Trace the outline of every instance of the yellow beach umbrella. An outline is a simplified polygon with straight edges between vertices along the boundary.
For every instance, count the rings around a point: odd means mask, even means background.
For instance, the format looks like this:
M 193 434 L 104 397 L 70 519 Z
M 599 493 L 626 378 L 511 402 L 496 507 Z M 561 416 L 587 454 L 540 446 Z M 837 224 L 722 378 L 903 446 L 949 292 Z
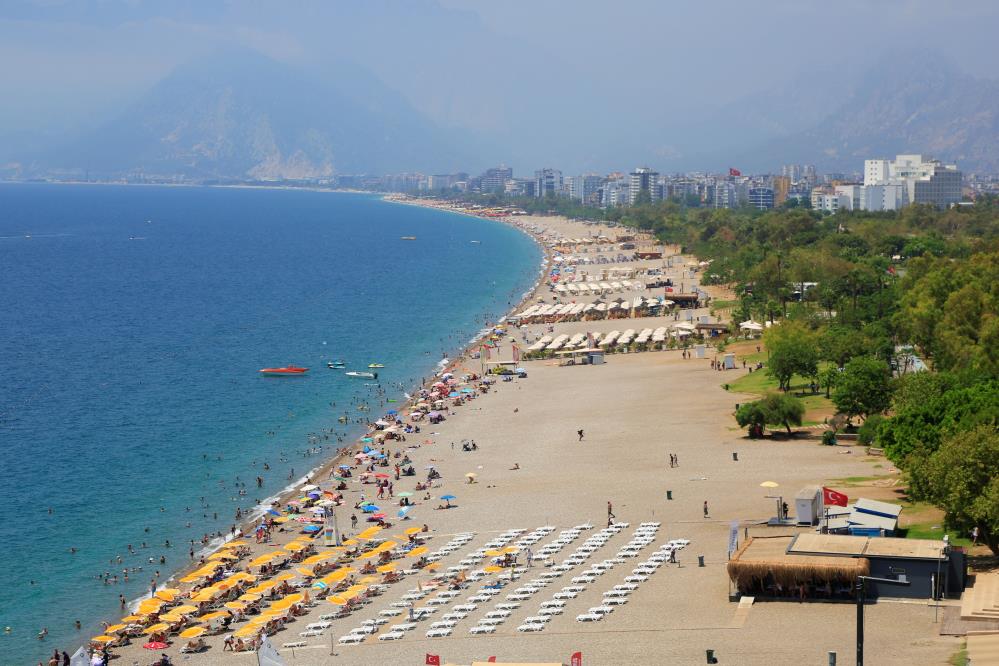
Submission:
M 108 634 L 112 634 L 127 628 L 128 624 L 118 624 L 107 627 L 105 633 Z
M 179 634 L 179 637 L 184 639 L 195 638 L 203 635 L 207 630 L 203 627 L 190 627 Z
M 171 588 L 165 588 L 156 592 L 154 596 L 158 599 L 168 602 L 172 602 L 176 597 L 180 595 L 180 590 Z
M 760 487 L 769 488 L 775 488 L 779 487 L 779 484 L 773 481 L 765 481 L 761 483 L 760 482 Z
M 373 526 L 368 528 L 357 534 L 355 538 L 364 539 L 366 540 L 369 539 L 384 529 L 379 526 Z
M 495 550 L 489 550 L 485 551 L 485 555 L 491 557 L 495 557 L 500 556 L 504 553 L 498 550 L 493 549 Z
M 165 623 L 157 623 L 145 629 L 144 634 L 148 635 L 165 631 L 169 629 L 169 625 Z
M 186 604 L 188 605 L 182 605 L 175 608 L 171 609 L 171 613 L 190 614 L 198 611 L 198 607 L 192 605 Z
M 348 599 L 338 595 L 338 596 L 327 597 L 329 598 L 327 600 L 331 603 L 335 605 L 345 605 L 348 603 Z
M 252 625 L 248 625 L 239 629 L 233 634 L 235 637 L 244 638 L 254 636 L 262 631 L 262 627 Z
M 145 615 L 130 615 L 125 617 L 121 618 L 121 622 L 125 623 L 129 623 L 133 622 L 142 621 L 145 619 Z
M 267 564 L 276 557 L 276 553 L 266 553 L 255 558 L 249 562 L 247 566 L 261 566 Z
M 305 600 L 304 594 L 300 593 L 293 593 L 283 598 L 282 601 L 289 601 L 293 604 L 300 603 Z
M 375 576 L 366 576 L 358 580 L 359 584 L 368 584 L 377 583 L 379 579 Z
M 418 527 L 411 527 L 404 530 L 404 534 L 409 535 L 413 535 L 418 533 L 422 531 L 422 528 Z
M 221 610 L 216 610 L 218 611 L 213 611 L 200 616 L 196 619 L 203 621 L 208 621 L 220 618 L 227 617 L 231 614 L 227 611 Z
M 236 540 L 229 542 L 222 547 L 224 548 L 233 548 L 248 545 L 247 542 L 240 540 Z
M 165 622 L 172 623 L 178 622 L 184 619 L 183 615 L 172 612 L 162 615 L 161 615 L 159 619 Z
M 298 577 L 294 573 L 290 572 L 284 572 L 271 579 L 278 582 L 282 582 L 292 580 Z
M 351 546 L 357 545 L 359 542 L 355 539 L 347 539 L 342 542 L 346 545 Z
M 289 516 L 280 516 L 275 518 L 274 519 L 273 523 L 282 524 L 287 522 L 291 519 L 290 518 Z
M 520 549 L 514 546 L 508 546 L 502 549 L 503 554 L 504 553 L 518 553 Z
M 487 573 L 496 573 L 502 571 L 503 568 L 495 565 L 485 566 L 484 571 Z
M 118 640 L 117 637 L 106 635 L 102 635 L 91 638 L 91 642 L 106 643 L 112 642 Z
M 295 571 L 307 577 L 313 577 L 316 575 L 312 569 L 302 566 L 304 567 L 296 567 Z
M 440 562 L 435 562 L 431 563 L 426 566 L 426 570 L 431 571 L 433 571 L 439 568 L 440 568 L 441 564 Z
M 229 561 L 241 559 L 237 555 L 231 552 L 225 551 L 220 551 L 213 554 L 207 558 L 208 561 L 219 560 L 225 560 Z
M 207 574 L 192 573 L 181 578 L 178 580 L 182 583 L 194 583 L 199 581 L 205 578 Z
M 238 600 L 249 603 L 258 601 L 261 599 L 261 595 L 252 593 L 245 593 L 239 597 Z
M 428 552 L 428 548 L 424 546 L 420 546 L 408 552 L 406 556 L 413 557 L 418 557 L 423 555 Z
M 380 573 L 387 573 L 395 570 L 397 565 L 394 563 L 390 563 L 383 565 L 379 566 L 375 569 Z
M 291 542 L 282 547 L 286 550 L 290 552 L 296 552 L 304 549 L 308 546 L 299 542 Z
M 239 611 L 245 610 L 246 604 L 242 602 L 236 601 L 231 602 L 224 603 L 224 607 L 229 609 L 236 610 L 241 610 Z
M 357 559 L 360 560 L 371 559 L 369 558 L 377 557 L 380 553 L 376 550 L 372 550 L 359 555 Z
M 200 603 L 213 600 L 220 592 L 220 591 L 213 587 L 206 587 L 196 593 L 191 599 L 193 602 Z

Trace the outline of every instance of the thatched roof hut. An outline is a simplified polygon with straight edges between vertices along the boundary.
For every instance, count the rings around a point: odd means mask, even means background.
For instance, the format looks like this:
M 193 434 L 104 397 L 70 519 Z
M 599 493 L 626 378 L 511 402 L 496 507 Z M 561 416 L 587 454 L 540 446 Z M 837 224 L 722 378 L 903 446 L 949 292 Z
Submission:
M 792 542 L 793 536 L 773 537 L 752 537 L 734 554 L 727 566 L 729 577 L 741 591 L 763 587 L 769 580 L 786 588 L 803 584 L 854 583 L 858 575 L 869 575 L 869 561 L 862 557 L 847 557 L 788 554 L 788 548 Z

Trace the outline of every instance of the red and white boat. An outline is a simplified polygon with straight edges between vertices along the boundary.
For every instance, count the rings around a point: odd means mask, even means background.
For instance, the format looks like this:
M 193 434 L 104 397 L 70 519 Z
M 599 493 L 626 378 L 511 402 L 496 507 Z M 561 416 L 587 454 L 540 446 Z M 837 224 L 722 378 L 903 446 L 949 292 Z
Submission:
M 287 367 L 267 368 L 262 369 L 258 372 L 266 376 L 302 376 L 308 372 L 308 368 L 293 366 L 285 366 Z

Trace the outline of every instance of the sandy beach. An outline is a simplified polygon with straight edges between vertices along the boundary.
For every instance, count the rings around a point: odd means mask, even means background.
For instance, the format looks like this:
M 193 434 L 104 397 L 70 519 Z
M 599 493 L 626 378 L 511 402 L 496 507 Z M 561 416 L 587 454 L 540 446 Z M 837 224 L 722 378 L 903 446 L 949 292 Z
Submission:
M 442 476 L 429 501 L 417 490 L 409 520 L 394 522 L 398 499 L 381 503 L 393 524 L 386 535 L 427 524 L 430 550 L 440 549 L 454 534 L 474 532 L 474 538 L 440 560 L 439 573 L 509 529 L 555 528 L 531 547 L 534 552 L 570 527 L 589 524 L 553 561 L 557 561 L 607 524 L 609 501 L 617 522 L 629 523 L 581 564 L 522 602 L 493 634 L 471 635 L 469 631 L 509 590 L 474 608 L 446 638 L 425 638 L 428 626 L 482 587 L 475 582 L 398 641 L 379 641 L 395 618 L 358 645 L 339 645 L 336 640 L 435 576 L 425 570 L 406 576 L 349 616 L 335 620 L 319 636 L 304 638 L 298 634 L 336 607 L 323 600 L 269 638 L 287 664 L 423 664 L 424 653 L 439 654 L 442 662 L 465 664 L 495 656 L 499 662 L 568 662 L 571 652 L 582 651 L 584 664 L 704 664 L 705 650 L 714 650 L 721 663 L 755 665 L 826 663 L 826 652 L 836 651 L 842 663 L 853 662 L 855 609 L 852 604 L 760 602 L 741 612 L 729 599 L 730 584 L 725 570 L 731 524 L 738 524 L 739 536 L 791 534 L 794 528 L 766 528 L 776 502 L 759 483 L 774 480 L 790 499 L 802 486 L 871 473 L 872 462 L 862 454 L 819 445 L 815 440 L 748 440 L 731 417 L 736 403 L 752 398 L 726 391 L 722 386 L 747 372 L 741 368 L 720 372 L 712 368 L 713 350 L 701 358 L 684 358 L 678 350 L 607 355 L 605 365 L 561 365 L 555 360 L 522 361 L 528 377 L 495 382 L 489 391 L 447 412 L 446 420 L 433 426 L 422 420 L 420 434 L 385 444 L 392 452 L 404 448 L 418 474 L 395 481 L 395 492 L 411 491 L 432 464 Z M 944 664 L 958 647 L 957 639 L 939 636 L 933 609 L 923 601 L 881 601 L 867 609 L 867 660 L 874 665 Z M 516 627 L 591 563 L 614 557 L 642 523 L 661 523 L 653 541 L 636 558 L 614 565 L 575 598 L 538 633 L 519 633 Z M 602 593 L 623 582 L 636 564 L 673 539 L 690 540 L 678 554 L 679 564 L 665 563 L 600 622 L 578 622 L 575 617 L 600 603 Z M 542 245 L 554 237 L 581 238 L 615 230 L 554 217 L 518 216 L 508 222 L 532 232 Z M 255 654 L 223 651 L 223 634 L 206 635 L 207 651 L 181 656 L 176 635 L 164 651 L 178 664 L 255 664 Z M 678 319 L 668 316 L 552 324 L 555 335 L 668 326 Z M 511 360 L 514 342 L 522 348 L 549 331 L 546 324 L 533 324 L 501 338 L 490 359 Z M 349 518 L 362 494 L 371 499 L 373 486 L 359 484 L 356 475 L 347 485 L 339 515 L 340 527 L 347 536 L 368 526 L 362 521 L 351 531 Z M 626 263 L 628 268 L 658 268 L 688 289 L 697 284 L 686 259 L 668 267 L 664 258 Z M 143 650 L 141 637 L 114 651 L 120 664 L 150 663 L 160 651 Z M 241 564 L 302 536 L 290 528 L 267 543 L 253 543 Z M 465 356 L 453 362 L 454 374 L 479 373 L 483 360 Z M 524 303 L 553 302 L 551 287 L 543 281 Z M 637 285 L 614 295 L 625 299 L 663 294 Z M 325 489 L 332 486 L 329 470 L 342 460 L 330 460 L 313 479 Z M 537 562 L 517 578 L 514 588 L 547 570 Z M 440 496 L 450 493 L 455 508 L 437 510 Z M 463 451 L 464 440 L 476 442 L 475 451 Z M 679 466 L 669 467 L 669 454 L 678 456 Z

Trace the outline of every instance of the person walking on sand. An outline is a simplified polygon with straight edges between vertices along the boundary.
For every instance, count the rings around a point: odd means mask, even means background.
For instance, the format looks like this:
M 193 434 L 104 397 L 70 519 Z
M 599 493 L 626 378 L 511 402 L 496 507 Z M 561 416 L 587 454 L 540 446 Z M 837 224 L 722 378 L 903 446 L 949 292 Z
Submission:
M 579 442 L 583 441 L 584 435 L 584 430 L 580 428 L 577 432 L 578 436 L 578 440 Z
M 708 518 L 709 516 L 709 508 L 707 500 L 705 500 L 703 506 L 703 510 L 704 518 Z
M 607 501 L 607 514 L 608 528 L 613 524 L 613 520 L 617 517 L 613 513 L 611 501 Z

